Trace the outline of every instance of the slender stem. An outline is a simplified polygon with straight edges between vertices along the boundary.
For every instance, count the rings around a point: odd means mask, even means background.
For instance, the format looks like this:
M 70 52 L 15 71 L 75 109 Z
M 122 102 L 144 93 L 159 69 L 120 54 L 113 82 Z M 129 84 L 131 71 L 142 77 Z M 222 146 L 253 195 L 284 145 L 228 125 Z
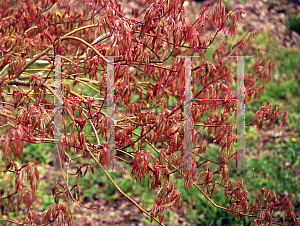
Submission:
M 99 51 L 94 48 L 96 47 L 94 47 L 90 44 L 84 40 L 80 38 L 76 37 L 65 36 L 60 39 L 62 41 L 68 39 L 76 40 L 81 42 L 88 46 L 89 47 L 96 52 L 96 54 L 102 58 L 106 63 L 107 61 L 107 60 L 102 54 L 98 52 Z
M 23 225 L 23 223 L 20 223 L 6 219 L 0 219 L 0 221 L 5 221 L 15 224 L 19 225 Z
M 14 79 L 15 79 L 19 78 L 22 73 L 37 60 L 42 56 L 51 50 L 51 47 L 46 48 L 44 51 L 43 51 L 38 54 L 27 63 L 13 78 Z M 2 81 L 7 78 L 5 77 L 7 76 L 3 77 L 2 76 L 1 81 Z
M 95 157 L 91 151 L 89 151 L 89 152 L 92 157 L 95 161 L 100 167 L 104 172 L 109 179 L 121 194 L 123 195 L 128 199 L 142 212 L 150 217 L 152 216 L 137 203 L 132 199 L 124 192 L 119 188 L 119 187 L 114 181 L 108 173 Z M 153 219 L 161 225 L 165 225 L 161 223 L 160 223 L 158 219 L 154 218 L 156 219 Z M 86 144 L 86 148 L 89 150 L 89 148 Z

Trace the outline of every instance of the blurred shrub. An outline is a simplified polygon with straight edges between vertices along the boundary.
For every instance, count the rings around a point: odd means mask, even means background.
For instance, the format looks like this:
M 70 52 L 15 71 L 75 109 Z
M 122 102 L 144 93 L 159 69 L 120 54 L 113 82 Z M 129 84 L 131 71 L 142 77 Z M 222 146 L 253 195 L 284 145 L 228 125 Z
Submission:
M 292 30 L 298 33 L 299 35 L 300 33 L 300 11 L 299 13 L 292 15 L 290 19 L 287 22 L 287 27 L 291 30 Z

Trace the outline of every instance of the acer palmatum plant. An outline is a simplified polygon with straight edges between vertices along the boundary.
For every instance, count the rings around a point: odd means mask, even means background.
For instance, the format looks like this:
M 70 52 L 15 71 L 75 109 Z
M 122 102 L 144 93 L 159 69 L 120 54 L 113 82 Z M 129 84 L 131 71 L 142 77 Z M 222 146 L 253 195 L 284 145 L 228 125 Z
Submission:
M 224 40 L 214 52 L 212 64 L 203 57 L 216 37 L 222 34 L 231 37 L 235 35 L 236 27 L 242 20 L 243 9 L 236 9 L 227 15 L 221 1 L 206 3 L 192 24 L 187 24 L 182 0 L 139 1 L 140 8 L 132 7 L 132 15 L 124 15 L 122 2 L 109 0 L 93 1 L 17 0 L 13 2 L 7 0 L 0 2 L 0 48 L 1 142 L 1 154 L 4 159 L 1 172 L 15 174 L 14 186 L 6 190 L 0 189 L 0 205 L 2 215 L 22 206 L 26 208 L 26 219 L 21 223 L 9 221 L 21 225 L 46 225 L 55 221 L 60 225 L 72 225 L 72 215 L 68 205 L 73 201 L 83 208 L 87 208 L 81 202 L 81 189 L 78 184 L 69 184 L 67 180 L 56 182 L 51 192 L 56 203 L 40 215 L 31 213 L 30 208 L 35 200 L 40 178 L 35 164 L 28 163 L 18 167 L 17 161 L 23 157 L 23 144 L 58 143 L 54 124 L 55 68 L 55 57 L 60 56 L 62 61 L 61 86 L 62 139 L 63 149 L 60 158 L 61 168 L 70 167 L 69 171 L 61 171 L 65 179 L 67 174 L 76 175 L 78 179 L 101 168 L 117 189 L 153 221 L 163 224 L 164 214 L 168 209 L 176 210 L 180 204 L 181 194 L 173 184 L 176 173 L 183 179 L 187 193 L 193 186 L 207 198 L 216 208 L 220 208 L 239 218 L 246 216 L 253 217 L 252 225 L 299 225 L 292 203 L 294 194 L 288 195 L 279 201 L 274 191 L 258 190 L 255 203 L 248 203 L 248 190 L 243 188 L 243 179 L 236 177 L 234 182 L 229 176 L 229 168 L 234 167 L 236 155 L 234 147 L 236 123 L 229 120 L 236 112 L 236 101 L 203 101 L 191 102 L 193 149 L 190 169 L 184 169 L 184 106 L 185 56 L 199 55 L 192 59 L 191 71 L 193 92 L 193 99 L 237 99 L 237 92 L 231 88 L 235 80 L 234 70 L 226 65 L 233 59 L 228 57 L 241 55 L 248 49 L 256 31 L 251 31 L 235 44 L 227 47 Z M 147 177 L 150 189 L 158 190 L 152 210 L 146 211 L 118 187 L 107 170 L 109 150 L 107 140 L 107 124 L 112 121 L 105 112 L 107 105 L 108 56 L 114 56 L 114 82 L 116 110 L 115 131 L 115 160 L 111 162 L 117 166 L 120 160 L 132 167 L 131 175 L 139 183 L 143 177 Z M 245 103 L 249 103 L 254 97 L 260 97 L 266 83 L 270 81 L 276 69 L 276 65 L 271 57 L 264 57 L 262 51 L 258 49 L 251 74 L 244 75 Z M 287 119 L 287 112 L 282 112 L 278 106 L 274 108 L 268 102 L 259 109 L 250 125 L 260 129 L 267 123 L 273 123 L 281 116 L 283 126 Z M 219 157 L 214 160 L 203 157 L 211 138 L 221 147 Z M 211 199 L 217 190 L 224 191 L 224 199 L 230 203 L 229 207 L 218 206 Z M 283 208 L 286 216 L 283 220 L 277 219 L 273 212 Z M 213 30 L 213 36 L 205 36 L 206 32 Z M 218 170 L 213 172 L 211 164 L 217 165 Z M 208 137 L 203 136 L 204 129 L 208 131 Z M 78 159 L 84 159 L 85 163 L 81 165 Z M 171 106 L 175 99 L 177 104 Z

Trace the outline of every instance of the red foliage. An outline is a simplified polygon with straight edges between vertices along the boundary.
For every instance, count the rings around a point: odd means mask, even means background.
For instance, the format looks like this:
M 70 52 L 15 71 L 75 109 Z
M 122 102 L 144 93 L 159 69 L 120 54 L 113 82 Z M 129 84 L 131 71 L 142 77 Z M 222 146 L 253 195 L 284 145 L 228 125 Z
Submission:
M 23 203 L 27 210 L 27 218 L 23 223 L 39 225 L 57 221 L 59 225 L 72 225 L 72 215 L 68 206 L 70 200 L 81 205 L 81 189 L 77 183 L 70 190 L 67 182 L 56 183 L 52 191 L 56 203 L 43 213 L 43 217 L 31 214 L 29 210 L 36 197 L 39 181 L 39 174 L 35 165 L 31 163 L 18 167 L 16 162 L 22 158 L 24 142 L 32 144 L 58 142 L 54 122 L 55 104 L 53 100 L 55 86 L 52 82 L 55 76 L 55 56 L 61 56 L 62 66 L 61 80 L 63 148 L 60 158 L 61 166 L 72 166 L 70 175 L 77 175 L 78 179 L 101 167 L 114 185 L 143 212 L 162 225 L 167 208 L 176 210 L 180 204 L 181 195 L 171 182 L 175 173 L 182 177 L 187 193 L 193 185 L 218 208 L 226 209 L 232 215 L 254 217 L 253 225 L 269 225 L 274 222 L 278 225 L 299 225 L 292 205 L 293 193 L 279 201 L 273 191 L 257 191 L 256 203 L 248 203 L 248 189 L 242 190 L 243 182 L 242 178 L 235 178 L 237 187 L 229 177 L 229 169 L 236 163 L 234 147 L 236 140 L 234 132 L 237 125 L 229 120 L 237 110 L 236 101 L 197 101 L 191 103 L 192 143 L 191 168 L 185 169 L 184 135 L 185 77 L 185 56 L 192 56 L 196 53 L 200 57 L 191 59 L 193 99 L 237 99 L 237 92 L 231 88 L 234 79 L 233 70 L 226 65 L 231 60 L 230 55 L 238 56 L 248 49 L 256 31 L 252 31 L 236 43 L 227 48 L 224 39 L 213 53 L 213 62 L 209 63 L 204 57 L 207 50 L 219 34 L 234 36 L 238 25 L 242 20 L 243 9 L 237 9 L 227 14 L 220 0 L 214 3 L 206 3 L 192 24 L 185 23 L 184 0 L 143 0 L 139 2 L 144 10 L 134 7 L 131 15 L 125 16 L 120 3 L 109 0 L 84 1 L 40 0 L 17 0 L 12 3 L 8 0 L 0 2 L 0 72 L 0 127 L 0 144 L 7 162 L 4 173 L 15 173 L 14 191 L 0 189 L 0 207 L 2 215 L 14 208 L 12 204 L 16 199 L 17 211 Z M 132 167 L 131 175 L 139 182 L 147 176 L 150 189 L 159 188 L 152 211 L 147 212 L 122 191 L 105 170 L 110 153 L 109 141 L 104 139 L 110 136 L 107 123 L 112 123 L 115 129 L 115 157 Z M 245 103 L 249 103 L 254 97 L 260 98 L 266 83 L 270 81 L 276 69 L 272 57 L 264 57 L 262 51 L 258 49 L 251 74 L 244 75 Z M 250 126 L 256 125 L 259 130 L 268 122 L 273 124 L 282 113 L 282 127 L 287 122 L 287 112 L 281 112 L 279 107 L 272 108 L 268 101 L 256 114 Z M 119 115 L 116 120 L 107 117 L 105 100 L 112 98 L 107 90 L 108 56 L 114 56 L 114 101 L 118 104 L 114 112 Z M 206 153 L 211 135 L 220 148 L 219 158 L 215 160 L 207 159 L 200 155 Z M 219 187 L 224 189 L 224 199 L 230 203 L 230 208 L 217 206 L 210 199 Z M 284 208 L 286 216 L 285 220 L 275 220 L 274 209 Z M 68 164 L 83 157 L 92 163 Z M 214 37 L 204 37 L 206 31 L 215 28 Z M 216 164 L 219 169 L 213 173 L 211 164 Z M 37 64 L 46 62 L 46 66 L 42 70 Z M 206 128 L 208 133 L 206 138 L 202 133 Z M 219 174 L 220 181 L 215 178 L 214 174 Z M 84 86 L 91 90 L 87 95 Z M 98 94 L 93 97 L 94 90 Z M 175 106 L 169 106 L 175 101 Z

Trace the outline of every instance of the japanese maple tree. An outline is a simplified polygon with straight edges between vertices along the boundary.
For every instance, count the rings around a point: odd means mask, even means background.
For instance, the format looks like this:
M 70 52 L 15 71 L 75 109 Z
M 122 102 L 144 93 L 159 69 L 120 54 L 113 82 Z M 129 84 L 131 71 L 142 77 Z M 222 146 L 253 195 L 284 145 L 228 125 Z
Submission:
M 192 139 L 192 151 L 190 168 L 185 168 L 184 138 L 185 114 L 184 116 L 185 92 L 186 55 L 191 57 L 191 82 L 193 99 L 235 99 L 240 98 L 232 87 L 237 78 L 229 63 L 235 59 L 229 56 L 242 56 L 249 48 L 256 31 L 251 31 L 240 40 L 228 47 L 223 39 L 213 53 L 213 62 L 209 62 L 204 56 L 218 35 L 235 36 L 237 26 L 242 20 L 243 10 L 238 8 L 227 14 L 221 0 L 206 2 L 193 23 L 187 25 L 183 0 L 139 0 L 140 8 L 133 6 L 131 15 L 124 15 L 122 2 L 110 0 L 80 0 L 76 1 L 60 0 L 18 0 L 14 1 L 4 0 L 0 2 L 0 94 L 1 154 L 3 158 L 2 173 L 11 173 L 16 176 L 12 189 L 0 189 L 0 204 L 2 216 L 24 205 L 27 211 L 23 223 L 9 221 L 21 225 L 44 225 L 56 221 L 61 225 L 72 225 L 73 219 L 69 204 L 74 201 L 82 208 L 87 208 L 81 202 L 81 194 L 85 191 L 77 184 L 68 184 L 66 173 L 82 177 L 97 170 L 102 170 L 118 190 L 152 220 L 163 225 L 165 210 L 176 210 L 180 204 L 181 194 L 174 185 L 175 175 L 179 175 L 185 183 L 185 192 L 189 192 L 192 186 L 204 195 L 214 206 L 240 218 L 246 216 L 253 217 L 252 225 L 300 225 L 293 211 L 293 193 L 279 200 L 274 191 L 258 190 L 255 203 L 248 202 L 248 190 L 243 188 L 242 177 L 229 178 L 229 169 L 235 167 L 236 159 L 236 122 L 232 120 L 236 115 L 237 105 L 235 101 L 195 101 L 191 102 Z M 59 157 L 59 164 L 64 180 L 56 183 L 52 190 L 55 203 L 41 215 L 31 213 L 30 208 L 35 200 L 40 180 L 36 164 L 28 163 L 18 167 L 17 161 L 23 157 L 23 143 L 53 145 L 58 143 L 55 121 L 55 97 L 61 101 L 62 133 L 62 151 Z M 121 162 L 131 167 L 131 175 L 138 183 L 146 176 L 150 189 L 158 190 L 152 210 L 147 212 L 115 183 L 108 170 L 110 163 L 117 169 Z M 276 69 L 276 64 L 271 57 L 265 57 L 259 49 L 255 56 L 251 74 L 244 75 L 244 100 L 247 105 L 255 97 L 260 98 L 266 83 L 270 81 Z M 273 109 L 269 102 L 258 110 L 250 126 L 256 126 L 259 130 L 267 123 L 274 123 L 278 118 L 282 119 L 282 127 L 286 122 L 288 113 L 277 107 Z M 212 141 L 219 146 L 218 159 L 208 159 L 204 157 L 208 144 Z M 217 190 L 224 191 L 224 197 L 229 203 L 228 207 L 219 206 L 211 200 Z M 113 66 L 114 98 L 108 94 L 108 66 Z M 55 79 L 57 59 L 61 59 L 61 70 L 60 77 L 61 91 L 58 97 Z M 115 148 L 112 153 L 106 138 L 109 134 L 108 123 L 113 123 Z M 115 119 L 111 119 L 106 112 L 109 98 L 115 102 Z M 273 211 L 284 208 L 286 217 L 277 221 Z M 219 169 L 212 171 L 212 163 Z M 211 36 L 206 36 L 207 31 L 213 31 Z M 113 62 L 109 61 L 109 57 L 113 57 Z M 69 167 L 69 171 L 62 170 Z

